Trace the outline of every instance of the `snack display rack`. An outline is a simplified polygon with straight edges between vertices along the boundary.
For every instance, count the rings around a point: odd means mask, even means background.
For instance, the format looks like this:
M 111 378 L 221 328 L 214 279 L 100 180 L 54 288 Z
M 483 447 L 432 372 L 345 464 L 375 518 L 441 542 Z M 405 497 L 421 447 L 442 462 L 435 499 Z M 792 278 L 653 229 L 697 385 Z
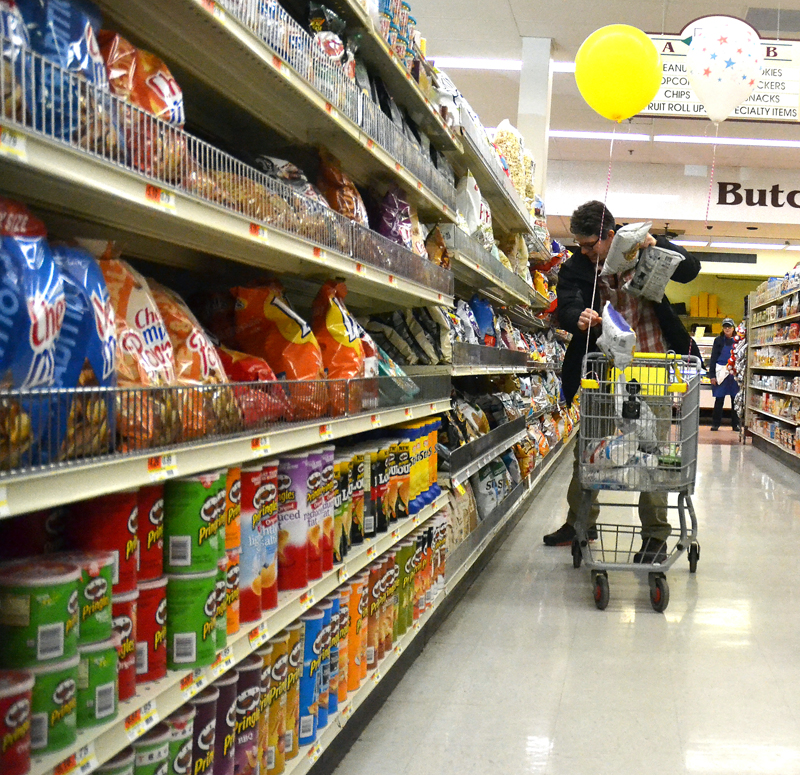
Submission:
M 451 452 L 450 463 L 451 469 L 449 477 L 452 486 L 458 486 L 479 470 L 486 464 L 510 448 L 516 443 L 527 436 L 526 417 L 501 425 L 475 440 Z
M 346 165 L 349 173 L 360 183 L 373 183 L 382 179 L 401 184 L 423 218 L 434 219 L 455 219 L 455 186 L 424 157 L 391 122 L 342 72 L 324 59 L 308 34 L 276 3 L 270 5 L 270 23 L 264 22 L 258 0 L 211 2 L 207 0 L 176 0 L 165 6 L 155 6 L 146 0 L 132 0 L 126 3 L 104 0 L 98 5 L 119 28 L 148 43 L 154 50 L 177 64 L 176 70 L 187 92 L 195 85 L 198 93 L 211 89 L 215 95 L 222 95 L 260 122 L 301 145 L 323 144 Z M 174 46 L 176 29 L 191 45 Z M 231 78 L 230 72 L 247 73 L 247 77 Z

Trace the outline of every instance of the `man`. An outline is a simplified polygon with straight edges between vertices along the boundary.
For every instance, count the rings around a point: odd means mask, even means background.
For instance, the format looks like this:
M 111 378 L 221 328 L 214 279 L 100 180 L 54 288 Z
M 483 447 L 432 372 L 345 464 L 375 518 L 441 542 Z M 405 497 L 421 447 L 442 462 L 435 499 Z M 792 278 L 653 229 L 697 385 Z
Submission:
M 739 432 L 739 418 L 735 408 L 734 398 L 740 390 L 733 374 L 727 371 L 727 366 L 735 342 L 734 338 L 735 324 L 732 318 L 724 318 L 722 325 L 722 333 L 714 339 L 710 361 L 710 380 L 715 401 L 712 418 L 711 431 L 718 431 L 722 421 L 725 396 L 731 396 L 731 426 L 733 431 Z
M 691 338 L 665 296 L 658 304 L 629 294 L 622 289 L 634 270 L 618 275 L 597 278 L 597 290 L 592 299 L 596 273 L 605 261 L 616 232 L 616 221 L 600 201 L 590 201 L 576 209 L 571 218 L 570 229 L 576 242 L 573 254 L 560 269 L 558 289 L 558 317 L 561 326 L 573 335 L 565 356 L 562 373 L 563 390 L 567 402 L 571 403 L 580 385 L 583 358 L 589 336 L 589 352 L 598 352 L 596 342 L 601 332 L 601 310 L 608 300 L 628 322 L 637 335 L 637 351 L 661 353 L 671 351 L 682 354 L 690 353 Z M 642 526 L 642 549 L 634 557 L 635 562 L 662 562 L 666 557 L 666 540 L 672 531 L 667 516 L 667 493 L 640 493 L 638 510 Z M 582 499 L 582 490 L 579 479 L 579 452 L 576 444 L 573 475 L 567 495 L 569 509 L 566 522 L 556 531 L 544 536 L 546 546 L 570 545 L 575 535 L 575 523 Z M 684 258 L 674 272 L 672 280 L 683 283 L 692 281 L 699 273 L 701 261 L 665 238 L 648 235 L 641 248 L 654 245 L 680 253 Z M 600 508 L 592 502 L 588 531 L 590 539 L 597 536 L 595 526 Z M 597 491 L 593 491 L 593 502 L 597 497 Z

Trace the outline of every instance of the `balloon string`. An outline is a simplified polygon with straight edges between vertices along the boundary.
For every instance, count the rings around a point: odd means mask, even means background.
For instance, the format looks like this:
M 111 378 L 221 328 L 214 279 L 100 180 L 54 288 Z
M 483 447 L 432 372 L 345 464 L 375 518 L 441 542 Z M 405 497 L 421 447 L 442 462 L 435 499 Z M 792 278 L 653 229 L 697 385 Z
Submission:
M 713 192 L 713 186 L 715 174 L 716 157 L 717 149 L 717 144 L 716 139 L 718 139 L 719 129 L 719 124 L 716 124 L 716 131 L 715 142 L 713 146 L 713 156 L 710 179 L 705 220 L 706 227 L 708 227 L 710 208 Z
M 609 162 L 606 185 L 604 196 L 599 238 L 603 240 L 603 232 L 604 228 L 607 202 L 609 194 L 612 175 L 613 161 L 613 151 L 617 125 L 615 124 L 613 128 L 611 142 L 610 140 Z M 590 309 L 594 309 L 600 270 L 600 263 L 599 260 L 595 262 L 595 268 L 593 288 L 590 306 Z M 590 341 L 590 335 L 591 325 L 587 330 L 585 357 L 588 356 Z M 584 357 L 584 364 L 587 362 Z M 586 373 L 585 371 L 582 378 Z

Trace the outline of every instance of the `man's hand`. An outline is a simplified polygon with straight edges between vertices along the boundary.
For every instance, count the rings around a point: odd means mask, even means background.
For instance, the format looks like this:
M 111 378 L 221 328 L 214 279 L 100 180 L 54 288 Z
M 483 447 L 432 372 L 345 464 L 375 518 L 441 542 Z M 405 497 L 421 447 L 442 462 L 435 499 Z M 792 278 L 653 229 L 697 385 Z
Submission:
M 710 384 L 713 386 L 717 386 L 717 381 L 715 377 L 711 377 L 710 380 Z
M 591 327 L 599 325 L 602 323 L 602 318 L 592 308 L 586 308 L 581 314 L 578 321 L 578 328 L 583 331 L 587 330 Z
M 644 249 L 650 247 L 656 246 L 656 240 L 649 232 L 644 241 L 639 245 L 639 250 Z

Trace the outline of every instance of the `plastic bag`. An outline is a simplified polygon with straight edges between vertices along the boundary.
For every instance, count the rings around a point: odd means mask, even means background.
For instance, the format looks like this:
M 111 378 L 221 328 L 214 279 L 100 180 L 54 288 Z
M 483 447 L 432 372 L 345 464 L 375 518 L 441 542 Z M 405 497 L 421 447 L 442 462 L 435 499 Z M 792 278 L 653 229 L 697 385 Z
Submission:
M 596 342 L 600 348 L 613 362 L 618 369 L 624 369 L 628 367 L 633 359 L 636 347 L 636 335 L 625 320 L 610 303 L 606 302 L 603 310 L 602 321 L 602 333 Z
M 63 278 L 66 303 L 64 323 L 56 344 L 56 369 L 55 386 L 60 388 L 89 387 L 109 388 L 116 386 L 116 329 L 114 312 L 104 278 L 96 260 L 84 250 L 59 245 L 54 248 L 53 255 Z M 49 440 L 43 447 L 43 462 L 54 459 L 70 459 L 86 455 L 98 455 L 111 451 L 114 434 L 114 397 L 111 392 L 59 396 L 59 411 L 50 411 Z
M 323 364 L 329 380 L 347 380 L 363 376 L 364 360 L 364 353 L 360 336 L 360 327 L 344 305 L 347 289 L 343 282 L 328 280 L 320 289 L 313 303 L 312 312 L 312 328 L 321 348 Z M 340 381 L 329 386 L 331 412 L 335 415 L 342 415 L 348 408 L 352 411 L 361 411 L 362 387 L 361 381 L 356 381 L 351 384 L 349 392 L 349 408 L 347 386 Z
M 367 212 L 362 198 L 351 179 L 342 171 L 338 161 L 326 153 L 322 153 L 317 185 L 320 191 L 332 209 L 365 227 L 369 227 Z
M 677 252 L 655 246 L 644 249 L 641 253 L 633 275 L 625 285 L 624 290 L 634 296 L 642 297 L 658 303 L 662 301 L 668 284 L 675 271 L 682 261 L 684 257 Z
M 310 183 L 304 172 L 291 162 L 266 155 L 258 155 L 255 160 L 255 165 L 260 169 L 270 178 L 290 187 L 299 194 L 318 203 L 327 209 L 329 205 L 318 189 Z
M 637 443 L 634 434 L 617 434 L 601 439 L 594 449 L 586 452 L 586 462 L 591 465 L 602 467 L 622 467 L 628 464 L 637 451 Z
M 616 232 L 600 274 L 606 276 L 622 273 L 634 267 L 638 258 L 639 247 L 644 241 L 652 226 L 652 222 L 627 225 L 619 228 Z
M 491 464 L 487 464 L 481 468 L 478 472 L 470 477 L 470 482 L 472 486 L 476 501 L 479 520 L 481 521 L 487 518 L 498 505 L 499 499 L 498 487 Z
M 392 186 L 382 200 L 379 211 L 379 217 L 378 232 L 389 240 L 410 250 L 412 249 L 412 226 L 410 208 L 403 192 L 396 186 Z
M 471 235 L 478 231 L 481 225 L 481 194 L 476 181 L 472 174 L 468 171 L 466 175 L 458 181 L 456 189 L 456 204 L 458 215 L 465 225 L 465 231 Z
M 497 345 L 497 332 L 495 326 L 495 318 L 494 311 L 490 303 L 482 297 L 475 294 L 470 301 L 469 305 L 472 311 L 478 327 L 479 341 L 482 345 L 493 347 Z

